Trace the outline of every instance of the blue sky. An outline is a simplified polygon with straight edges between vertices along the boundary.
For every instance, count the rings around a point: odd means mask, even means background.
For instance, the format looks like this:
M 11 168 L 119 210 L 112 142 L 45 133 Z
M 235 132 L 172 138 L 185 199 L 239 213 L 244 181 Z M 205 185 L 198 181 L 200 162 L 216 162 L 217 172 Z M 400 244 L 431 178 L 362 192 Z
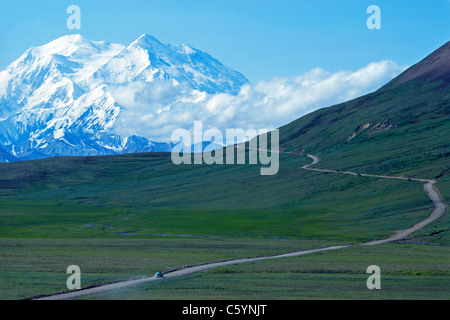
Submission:
M 42 45 L 65 34 L 78 33 L 91 40 L 105 40 L 127 45 L 143 33 L 151 34 L 164 43 L 178 44 L 186 43 L 209 53 L 217 59 L 241 72 L 253 82 L 271 79 L 276 76 L 294 76 L 318 67 L 331 72 L 342 70 L 357 70 L 374 61 L 392 60 L 399 64 L 411 65 L 419 60 L 450 39 L 450 0 L 370 0 L 352 0 L 340 1 L 318 0 L 191 0 L 187 1 L 161 0 L 155 1 L 141 0 L 117 1 L 113 0 L 65 1 L 34 1 L 17 0 L 0 2 L 0 71 L 30 47 Z M 81 7 L 81 31 L 69 31 L 66 26 L 67 15 L 66 10 L 71 3 Z M 381 30 L 369 30 L 366 26 L 367 15 L 366 10 L 371 3 L 381 7 Z

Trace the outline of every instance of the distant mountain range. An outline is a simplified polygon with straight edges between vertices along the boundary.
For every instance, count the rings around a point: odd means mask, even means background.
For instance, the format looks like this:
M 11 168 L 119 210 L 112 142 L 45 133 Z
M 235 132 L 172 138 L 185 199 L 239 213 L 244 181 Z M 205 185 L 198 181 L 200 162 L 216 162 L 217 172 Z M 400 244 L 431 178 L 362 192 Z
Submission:
M 173 147 L 172 143 L 156 142 L 140 136 L 122 136 L 110 132 L 124 107 L 111 96 L 110 88 L 118 88 L 135 83 L 151 83 L 158 81 L 174 87 L 183 86 L 193 96 L 221 93 L 237 94 L 242 85 L 247 84 L 248 80 L 240 73 L 224 65 L 206 53 L 187 45 L 166 45 L 149 35 L 144 34 L 126 47 L 120 44 L 90 41 L 79 35 L 70 35 L 59 38 L 41 47 L 31 48 L 0 73 L 0 162 L 37 159 L 56 156 L 105 155 L 127 153 L 162 151 L 170 151 Z

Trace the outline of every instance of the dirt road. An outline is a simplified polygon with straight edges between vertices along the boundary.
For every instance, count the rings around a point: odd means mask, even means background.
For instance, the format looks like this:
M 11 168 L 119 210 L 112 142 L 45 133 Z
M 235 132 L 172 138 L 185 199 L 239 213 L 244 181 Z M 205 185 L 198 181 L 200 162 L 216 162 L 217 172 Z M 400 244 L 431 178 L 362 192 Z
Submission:
M 381 175 L 360 174 L 350 171 L 340 171 L 325 169 L 310 168 L 310 166 L 319 162 L 319 157 L 312 155 L 305 155 L 314 161 L 311 163 L 303 166 L 300 168 L 307 170 L 323 172 L 327 172 L 365 177 L 369 177 L 387 179 L 394 179 L 401 180 L 425 182 L 424 186 L 424 190 L 432 201 L 434 205 L 434 209 L 430 215 L 425 219 L 415 224 L 409 228 L 399 231 L 387 239 L 377 240 L 362 244 L 360 245 L 372 245 L 381 244 L 403 239 L 415 232 L 423 228 L 427 225 L 437 220 L 446 214 L 447 210 L 447 204 L 444 202 L 435 186 L 436 180 L 413 178 Z

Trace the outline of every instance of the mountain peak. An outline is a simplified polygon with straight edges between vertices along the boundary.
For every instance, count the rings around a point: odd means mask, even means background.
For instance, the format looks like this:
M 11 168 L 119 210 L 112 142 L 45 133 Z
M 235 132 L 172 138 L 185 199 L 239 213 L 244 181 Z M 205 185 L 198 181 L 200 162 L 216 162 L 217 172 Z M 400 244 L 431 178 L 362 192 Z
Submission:
M 160 42 L 157 38 L 149 34 L 148 34 L 145 33 L 140 36 L 139 36 L 137 40 L 141 40 L 139 39 L 146 40 L 155 41 Z
M 90 48 L 96 50 L 96 44 L 86 39 L 79 34 L 73 34 L 69 35 L 65 35 L 50 42 L 44 45 L 39 47 L 33 48 L 34 51 L 46 55 L 58 54 L 63 56 L 68 57 L 72 55 L 76 52 L 80 50 L 80 48 Z
M 85 40 L 85 38 L 80 34 L 69 34 L 62 36 L 54 40 L 55 41 L 61 40 L 70 41 L 76 41 Z
M 165 45 L 158 40 L 158 39 L 151 35 L 147 34 L 142 34 L 137 40 L 132 43 L 134 43 L 144 48 L 147 48 L 151 46 L 161 46 L 165 47 Z
M 407 70 L 399 76 L 395 82 L 395 84 L 400 84 L 410 80 L 420 78 L 421 80 L 430 81 L 450 80 L 450 41 L 449 41 L 436 50 L 424 59 Z
M 54 40 L 43 46 L 43 47 L 48 46 L 48 47 L 55 46 L 67 45 L 68 44 L 80 45 L 84 43 L 89 43 L 90 41 L 84 38 L 82 35 L 78 34 L 68 34 L 70 35 L 65 35 L 58 38 Z

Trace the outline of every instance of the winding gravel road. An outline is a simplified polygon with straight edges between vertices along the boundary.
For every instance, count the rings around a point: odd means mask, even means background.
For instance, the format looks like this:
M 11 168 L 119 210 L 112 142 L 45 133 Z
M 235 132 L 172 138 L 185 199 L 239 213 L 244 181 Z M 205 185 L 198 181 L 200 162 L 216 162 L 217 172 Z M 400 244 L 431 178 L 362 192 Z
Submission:
M 310 166 L 319 162 L 319 157 L 312 155 L 305 155 L 313 160 L 313 162 L 300 168 L 315 171 L 336 173 L 352 175 L 364 177 L 368 177 L 414 181 L 425 182 L 424 186 L 424 190 L 432 201 L 434 205 L 434 209 L 430 215 L 425 219 L 415 224 L 409 228 L 399 231 L 387 239 L 377 240 L 361 244 L 362 245 L 372 245 L 381 244 L 403 239 L 415 232 L 423 228 L 427 225 L 437 220 L 446 214 L 447 210 L 447 204 L 444 202 L 435 186 L 436 180 L 414 178 L 380 175 L 360 174 L 350 171 L 340 171 L 325 169 L 310 168 Z
M 111 291 L 148 282 L 185 276 L 191 274 L 200 272 L 214 268 L 230 265 L 265 260 L 299 256 L 319 252 L 334 250 L 361 245 L 377 245 L 403 239 L 434 221 L 445 215 L 447 211 L 447 204 L 444 202 L 435 186 L 435 180 L 391 176 L 360 174 L 349 171 L 340 171 L 325 169 L 311 168 L 310 166 L 317 164 L 320 160 L 317 156 L 306 154 L 313 161 L 310 163 L 301 167 L 301 169 L 314 171 L 352 175 L 356 176 L 404 180 L 425 182 L 424 186 L 424 190 L 434 204 L 434 209 L 430 215 L 425 219 L 415 224 L 409 228 L 399 231 L 393 235 L 386 239 L 376 240 L 370 242 L 351 245 L 326 247 L 322 248 L 285 253 L 269 256 L 256 257 L 213 262 L 197 265 L 189 266 L 174 270 L 165 273 L 163 278 L 146 277 L 139 279 L 117 282 L 90 288 L 83 289 L 36 298 L 35 300 L 64 300 Z M 283 153 L 299 155 L 299 153 L 278 151 Z

